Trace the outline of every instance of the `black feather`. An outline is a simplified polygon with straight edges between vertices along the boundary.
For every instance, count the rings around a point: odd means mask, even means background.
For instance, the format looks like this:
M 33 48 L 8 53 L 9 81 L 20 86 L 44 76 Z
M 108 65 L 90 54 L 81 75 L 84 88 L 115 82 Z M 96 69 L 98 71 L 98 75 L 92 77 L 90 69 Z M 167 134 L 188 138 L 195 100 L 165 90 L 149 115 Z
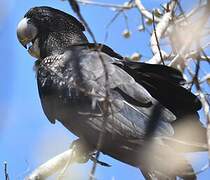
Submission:
M 36 7 L 32 8 L 26 13 L 24 17 L 30 18 L 34 19 L 32 20 L 38 27 L 39 28 L 45 28 L 46 30 L 55 31 L 71 31 L 71 28 L 74 27 L 80 31 L 85 31 L 85 28 L 81 22 L 80 22 L 74 17 L 64 12 L 54 8 L 46 6 L 39 6 L 41 7 Z
M 174 112 L 177 116 L 182 116 L 183 114 L 195 112 L 201 108 L 201 103 L 199 99 L 193 94 L 189 91 L 182 87 L 181 84 L 186 81 L 182 78 L 182 73 L 175 69 L 171 68 L 167 66 L 159 65 L 155 65 L 143 63 L 136 62 L 120 61 L 120 63 L 116 62 L 115 64 L 123 69 L 133 77 L 136 81 L 144 86 L 151 94 L 155 98 L 162 104 Z

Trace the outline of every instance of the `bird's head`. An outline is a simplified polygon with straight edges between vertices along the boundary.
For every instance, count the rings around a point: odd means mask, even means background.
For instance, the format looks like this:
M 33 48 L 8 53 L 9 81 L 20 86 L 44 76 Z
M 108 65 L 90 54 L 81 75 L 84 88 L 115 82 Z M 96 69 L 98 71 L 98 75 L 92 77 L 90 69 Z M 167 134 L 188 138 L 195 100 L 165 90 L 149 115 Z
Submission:
M 86 43 L 87 39 L 83 33 L 85 29 L 83 25 L 74 17 L 66 13 L 56 9 L 50 7 L 43 6 L 37 7 L 32 8 L 26 13 L 24 17 L 19 23 L 17 29 L 17 36 L 20 42 L 28 51 L 31 55 L 37 58 L 43 58 L 55 52 L 63 50 L 69 46 L 76 43 Z

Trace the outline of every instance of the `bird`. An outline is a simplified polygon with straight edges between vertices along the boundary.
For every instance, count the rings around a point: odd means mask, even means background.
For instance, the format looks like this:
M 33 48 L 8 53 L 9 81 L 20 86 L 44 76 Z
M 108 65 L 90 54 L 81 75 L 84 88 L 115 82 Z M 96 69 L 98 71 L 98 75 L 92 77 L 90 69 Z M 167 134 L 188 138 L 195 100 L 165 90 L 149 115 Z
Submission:
M 36 58 L 35 65 L 35 69 L 39 96 L 43 110 L 48 120 L 52 123 L 58 121 L 62 123 L 64 127 L 74 134 L 79 138 L 76 143 L 83 144 L 87 153 L 97 151 L 97 143 L 101 133 L 103 133 L 103 139 L 99 150 L 103 153 L 112 157 L 120 161 L 140 169 L 145 179 L 176 179 L 177 176 L 187 180 L 196 179 L 196 175 L 191 165 L 182 154 L 189 152 L 207 151 L 207 146 L 206 129 L 200 121 L 198 113 L 202 106 L 200 100 L 192 93 L 187 89 L 183 87 L 185 81 L 181 72 L 173 68 L 163 65 L 148 64 L 143 62 L 135 62 L 127 60 L 108 46 L 103 44 L 90 43 L 84 33 L 85 28 L 81 22 L 71 15 L 55 8 L 44 6 L 31 8 L 24 16 L 17 26 L 17 36 L 20 43 L 26 48 L 30 55 Z

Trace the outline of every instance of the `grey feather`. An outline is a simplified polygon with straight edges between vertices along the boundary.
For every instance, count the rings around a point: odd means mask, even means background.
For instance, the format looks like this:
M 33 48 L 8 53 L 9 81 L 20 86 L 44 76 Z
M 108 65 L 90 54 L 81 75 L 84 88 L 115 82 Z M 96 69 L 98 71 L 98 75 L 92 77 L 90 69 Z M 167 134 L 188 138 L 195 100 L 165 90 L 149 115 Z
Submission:
M 47 88 L 47 83 L 51 83 L 50 86 L 51 89 L 56 89 L 59 97 L 63 101 L 70 101 L 75 94 L 67 93 L 74 89 L 79 92 L 81 92 L 95 103 L 94 108 L 97 103 L 103 101 L 105 96 L 105 76 L 102 64 L 97 52 L 79 48 L 74 48 L 74 50 L 71 49 L 60 55 L 55 55 L 44 59 L 41 64 L 38 73 L 38 80 L 43 88 Z M 153 104 L 157 102 L 149 93 L 128 74 L 118 67 L 113 64 L 113 59 L 109 56 L 101 52 L 102 57 L 105 61 L 109 76 L 109 80 L 111 99 L 114 109 L 118 109 L 114 115 L 114 120 L 116 117 L 116 125 L 110 120 L 113 127 L 109 131 L 115 132 L 115 128 L 118 129 L 120 123 L 122 128 L 118 133 L 123 136 L 125 133 L 124 129 L 129 129 L 127 134 L 132 134 L 132 137 L 139 138 L 145 133 L 146 126 L 149 121 L 153 108 Z M 173 130 L 169 122 L 173 121 L 177 118 L 170 111 L 164 108 L 159 116 L 160 122 L 156 131 L 156 135 L 173 135 Z M 136 106 L 129 103 L 117 92 L 113 89 L 118 88 L 120 89 L 129 96 L 139 102 L 140 106 Z M 100 129 L 100 124 L 99 122 L 97 129 Z M 134 131 L 137 133 L 134 135 Z

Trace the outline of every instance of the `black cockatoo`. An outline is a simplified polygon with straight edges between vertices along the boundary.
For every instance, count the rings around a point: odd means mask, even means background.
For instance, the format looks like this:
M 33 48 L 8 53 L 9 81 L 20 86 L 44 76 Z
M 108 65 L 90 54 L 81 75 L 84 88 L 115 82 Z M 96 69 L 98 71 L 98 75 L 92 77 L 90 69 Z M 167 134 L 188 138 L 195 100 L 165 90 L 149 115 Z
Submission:
M 81 23 L 71 15 L 50 7 L 35 7 L 28 11 L 18 25 L 17 32 L 18 39 L 23 46 L 27 48 L 29 53 L 33 56 L 37 58 L 35 65 L 39 94 L 44 112 L 51 123 L 55 123 L 56 120 L 60 121 L 67 129 L 79 137 L 79 142 L 84 143 L 89 149 L 96 150 L 98 139 L 103 127 L 106 129 L 100 151 L 114 158 L 138 168 L 141 170 L 146 179 L 174 179 L 178 176 L 187 179 L 197 179 L 191 166 L 180 153 L 185 152 L 202 151 L 206 151 L 206 130 L 199 121 L 199 117 L 197 111 L 201 108 L 201 104 L 198 98 L 186 89 L 181 86 L 184 80 L 180 72 L 172 68 L 166 66 L 127 61 L 107 46 L 89 43 L 86 37 L 82 32 L 86 30 Z M 109 94 L 109 105 L 106 126 L 102 127 L 104 120 L 103 115 L 107 86 Z M 105 71 L 101 59 L 103 59 L 108 76 L 108 78 L 105 77 Z

